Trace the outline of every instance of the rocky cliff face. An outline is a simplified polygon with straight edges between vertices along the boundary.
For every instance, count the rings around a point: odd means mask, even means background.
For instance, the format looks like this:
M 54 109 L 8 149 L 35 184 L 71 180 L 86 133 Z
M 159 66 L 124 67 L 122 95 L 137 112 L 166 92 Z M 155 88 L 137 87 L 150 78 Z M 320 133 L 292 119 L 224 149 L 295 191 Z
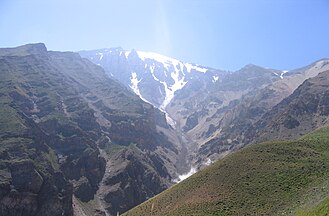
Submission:
M 169 186 L 177 174 L 177 164 L 180 146 L 174 133 L 167 123 L 164 114 L 149 104 L 145 103 L 119 83 L 108 78 L 102 69 L 74 53 L 51 52 L 42 44 L 32 44 L 16 48 L 0 49 L 0 101 L 1 105 L 0 140 L 0 201 L 1 215 L 73 215 L 73 210 L 88 215 L 122 212 L 134 206 Z M 134 181 L 136 176 L 140 176 L 138 184 Z M 139 169 L 135 169 L 137 164 L 144 165 Z M 126 204 L 127 196 L 133 198 Z M 86 209 L 90 202 L 94 204 Z M 128 172 L 128 176 L 121 175 Z M 72 194 L 74 203 L 72 208 Z

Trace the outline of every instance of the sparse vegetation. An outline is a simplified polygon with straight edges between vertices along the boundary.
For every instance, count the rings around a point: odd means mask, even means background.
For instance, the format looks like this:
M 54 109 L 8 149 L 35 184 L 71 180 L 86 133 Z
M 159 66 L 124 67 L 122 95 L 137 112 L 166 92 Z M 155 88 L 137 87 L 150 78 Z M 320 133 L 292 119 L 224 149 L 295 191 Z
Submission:
M 318 205 L 314 206 L 309 209 L 302 209 L 297 211 L 296 216 L 328 216 L 329 214 L 329 198 L 327 198 L 319 203 Z

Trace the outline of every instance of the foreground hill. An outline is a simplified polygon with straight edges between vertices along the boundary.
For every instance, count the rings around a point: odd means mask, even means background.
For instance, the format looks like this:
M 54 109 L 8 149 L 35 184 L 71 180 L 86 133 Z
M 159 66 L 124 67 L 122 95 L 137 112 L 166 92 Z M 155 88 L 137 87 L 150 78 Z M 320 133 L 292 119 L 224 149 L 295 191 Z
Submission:
M 319 213 L 328 211 L 328 203 L 326 199 L 329 195 L 329 126 L 318 130 L 294 141 L 275 141 L 252 145 L 228 156 L 160 194 L 155 197 L 125 213 L 124 215 L 205 215 L 302 215 L 327 215 Z

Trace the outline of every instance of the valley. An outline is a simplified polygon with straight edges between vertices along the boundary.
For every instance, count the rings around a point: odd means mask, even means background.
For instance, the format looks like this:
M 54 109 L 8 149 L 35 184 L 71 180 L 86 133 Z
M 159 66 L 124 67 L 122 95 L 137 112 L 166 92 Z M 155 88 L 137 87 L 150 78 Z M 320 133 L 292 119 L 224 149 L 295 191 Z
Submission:
M 89 216 L 136 215 L 276 215 L 319 211 L 326 207 L 328 167 L 327 154 L 329 115 L 329 60 L 325 58 L 299 69 L 287 71 L 266 68 L 250 64 L 236 71 L 227 71 L 185 62 L 155 53 L 115 48 L 76 52 L 49 51 L 43 43 L 0 49 L 0 202 L 0 216 L 47 215 Z

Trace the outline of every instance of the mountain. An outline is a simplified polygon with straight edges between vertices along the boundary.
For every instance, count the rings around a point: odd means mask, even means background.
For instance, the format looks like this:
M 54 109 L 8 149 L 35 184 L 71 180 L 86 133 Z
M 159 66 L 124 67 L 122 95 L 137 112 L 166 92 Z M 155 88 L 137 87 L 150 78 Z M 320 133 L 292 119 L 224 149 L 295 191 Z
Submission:
M 315 77 L 307 80 L 301 85 L 288 97 L 283 100 L 262 118 L 257 124 L 257 140 L 270 140 L 274 137 L 277 139 L 289 139 L 296 138 L 315 129 L 323 126 L 329 124 L 329 70 L 326 70 Z M 322 65 L 324 68 L 326 65 Z M 328 60 L 327 65 L 329 64 Z
M 324 72 L 329 70 L 329 60 L 324 59 L 316 62 L 304 68 L 288 72 L 285 77 L 262 87 L 254 89 L 248 94 L 243 95 L 239 100 L 232 101 L 229 105 L 218 110 L 210 119 L 218 121 L 213 124 L 214 131 L 219 131 L 217 135 L 212 137 L 200 147 L 197 154 L 198 160 L 207 160 L 208 157 L 214 160 L 223 156 L 230 152 L 242 147 L 250 143 L 264 141 L 265 139 L 257 138 L 263 133 L 262 137 L 268 140 L 288 138 L 293 139 L 305 134 L 323 125 L 324 122 L 311 126 L 306 130 L 299 128 L 292 132 L 290 136 L 283 136 L 276 132 L 277 128 L 272 128 L 270 133 L 261 132 L 256 132 L 269 129 L 269 125 L 265 125 L 265 119 L 269 124 L 279 117 L 271 114 L 273 108 L 280 103 L 284 104 L 283 100 L 288 97 L 293 93 L 298 94 L 295 90 L 306 80 Z M 326 83 L 317 83 L 322 86 L 320 91 L 325 91 Z M 282 127 L 281 132 L 288 131 L 288 128 Z M 329 82 L 324 80 L 322 82 Z M 295 135 L 291 136 L 293 132 Z M 304 124 L 308 124 L 306 121 Z
M 328 205 L 329 150 L 329 128 L 325 127 L 294 141 L 273 141 L 249 146 L 237 152 L 231 154 L 198 172 L 182 182 L 161 193 L 155 197 L 134 208 L 123 215 L 128 216 L 152 215 L 156 216 L 167 215 L 245 215 L 326 215 L 329 210 Z
M 280 79 L 276 74 L 280 71 L 260 67 L 255 65 L 248 65 L 243 68 L 233 73 L 227 73 L 217 80 L 217 82 L 213 83 L 209 80 L 205 81 L 200 79 L 190 83 L 190 85 L 178 92 L 173 100 L 167 107 L 167 111 L 170 115 L 182 128 L 189 138 L 196 141 L 200 145 L 211 137 L 215 135 L 217 130 L 216 128 L 220 122 L 220 112 L 231 105 L 235 106 L 236 102 L 240 100 L 245 95 L 252 95 L 254 91 L 272 83 Z
M 144 201 L 172 185 L 179 172 L 180 167 L 184 167 L 179 139 L 176 133 L 166 122 L 165 114 L 148 103 L 144 102 L 120 83 L 108 77 L 102 68 L 81 57 L 77 53 L 48 51 L 44 44 L 30 44 L 19 47 L 0 49 L 0 191 L 0 216 L 61 215 L 115 215 L 119 212 L 123 212 Z
M 120 48 L 114 48 L 110 49 L 104 49 L 79 52 L 82 57 L 86 58 L 103 67 L 109 76 L 116 79 L 132 90 L 144 100 L 164 110 L 174 97 L 176 92 L 181 89 L 192 80 L 197 80 L 201 77 L 205 76 L 214 82 L 218 80 L 219 76 L 225 72 L 206 67 L 189 63 L 185 63 L 176 59 L 165 56 L 155 53 L 131 50 L 132 51 L 127 51 Z
M 217 136 L 220 130 L 220 119 L 223 116 L 215 116 L 219 111 L 241 99 L 245 95 L 283 78 L 285 72 L 277 70 L 263 68 L 255 65 L 248 65 L 236 72 L 218 70 L 194 64 L 187 63 L 168 57 L 153 53 L 131 50 L 133 51 L 126 51 L 121 48 L 113 48 L 111 49 L 105 49 L 79 52 L 81 56 L 86 58 L 103 67 L 109 76 L 119 81 L 129 88 L 143 99 L 166 112 L 167 120 L 176 131 L 181 138 L 181 142 L 185 149 L 187 155 L 194 155 L 203 144 Z
M 82 56 L 103 67 L 108 75 L 119 81 L 129 88 L 143 99 L 166 112 L 167 120 L 181 138 L 182 149 L 189 157 L 185 160 L 191 165 L 191 170 L 200 168 L 250 143 L 261 140 L 256 139 L 257 124 L 263 117 L 268 112 L 285 98 L 292 94 L 296 88 L 307 79 L 315 76 L 324 71 L 329 69 L 328 59 L 323 59 L 305 67 L 289 71 L 283 71 L 261 67 L 256 65 L 249 64 L 237 71 L 233 72 L 218 70 L 203 66 L 189 64 L 172 58 L 153 53 L 132 50 L 127 52 L 121 48 L 113 48 L 79 52 Z M 279 136 L 272 136 L 271 139 L 279 139 Z M 309 130 L 300 134 L 306 134 Z

